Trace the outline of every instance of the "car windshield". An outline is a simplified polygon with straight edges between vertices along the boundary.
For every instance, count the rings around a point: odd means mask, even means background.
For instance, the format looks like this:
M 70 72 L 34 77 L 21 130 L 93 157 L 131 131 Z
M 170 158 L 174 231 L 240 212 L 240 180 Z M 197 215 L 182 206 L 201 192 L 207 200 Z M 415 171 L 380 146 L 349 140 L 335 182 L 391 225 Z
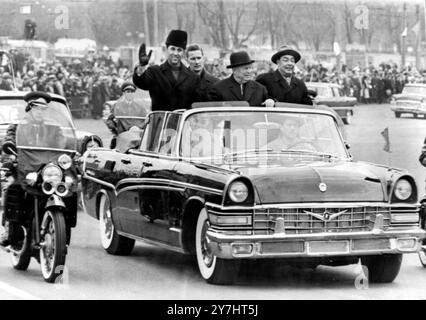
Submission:
M 24 100 L 20 99 L 1 99 L 0 102 L 0 124 L 8 124 L 16 122 L 20 119 L 22 119 L 25 113 L 25 109 L 26 103 Z
M 210 111 L 191 114 L 184 122 L 180 147 L 181 156 L 193 159 L 198 158 L 213 158 L 224 159 L 228 157 L 254 155 L 259 156 L 270 154 L 324 156 L 336 158 L 348 158 L 347 153 L 339 131 L 332 116 L 326 114 L 310 113 L 292 113 L 272 111 L 265 112 L 259 111 L 254 112 L 232 111 Z
M 420 86 L 405 86 L 403 90 L 403 93 L 408 94 L 413 94 L 426 95 L 426 87 Z

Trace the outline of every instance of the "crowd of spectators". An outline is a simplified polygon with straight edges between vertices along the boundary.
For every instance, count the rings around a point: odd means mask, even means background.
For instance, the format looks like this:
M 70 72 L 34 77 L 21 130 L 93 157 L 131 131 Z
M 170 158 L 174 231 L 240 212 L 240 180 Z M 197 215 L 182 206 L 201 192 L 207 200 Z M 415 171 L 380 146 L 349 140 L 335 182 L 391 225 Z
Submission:
M 29 91 L 44 91 L 62 95 L 69 99 L 79 97 L 82 104 L 86 104 L 90 110 L 93 118 L 100 118 L 102 114 L 102 108 L 105 101 L 118 99 L 121 95 L 120 86 L 126 80 L 131 79 L 132 69 L 124 65 L 121 61 L 115 62 L 104 52 L 86 59 L 66 61 L 38 61 L 29 56 L 24 57 L 17 52 L 12 52 L 16 86 L 18 90 Z M 356 97 L 360 103 L 384 103 L 388 102 L 392 94 L 401 92 L 405 84 L 410 82 L 426 83 L 426 70 L 417 71 L 413 68 L 399 70 L 396 64 L 383 63 L 377 66 L 370 65 L 363 69 L 357 67 L 350 69 L 344 65 L 337 71 L 335 67 L 327 68 L 320 63 L 302 63 L 298 64 L 296 76 L 307 82 L 331 82 L 340 84 L 345 95 Z M 226 62 L 222 59 L 207 60 L 205 67 L 213 76 L 222 79 L 229 75 L 230 70 L 226 68 Z M 8 63 L 0 65 L 0 90 L 12 90 L 13 85 L 12 71 Z M 267 61 L 257 61 L 255 75 L 274 70 L 275 65 Z

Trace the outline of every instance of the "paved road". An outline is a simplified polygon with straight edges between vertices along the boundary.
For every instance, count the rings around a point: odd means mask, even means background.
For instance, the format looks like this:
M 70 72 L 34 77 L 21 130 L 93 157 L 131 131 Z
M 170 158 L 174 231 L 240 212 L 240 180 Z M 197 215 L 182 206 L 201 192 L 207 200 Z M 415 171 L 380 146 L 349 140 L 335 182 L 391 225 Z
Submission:
M 106 254 L 101 248 L 98 233 L 97 221 L 80 212 L 78 226 L 75 230 L 67 259 L 67 270 L 63 284 L 50 285 L 43 282 L 38 265 L 34 260 L 27 272 L 19 272 L 11 269 L 7 254 L 0 252 L 0 299 L 173 299 L 177 300 L 192 299 L 265 299 L 271 300 L 282 299 L 426 299 L 426 269 L 422 268 L 416 254 L 406 255 L 399 275 L 393 284 L 370 285 L 368 289 L 359 284 L 360 266 L 356 265 L 341 267 L 319 267 L 314 270 L 293 268 L 270 262 L 250 262 L 245 267 L 234 286 L 208 286 L 200 277 L 195 263 L 192 258 L 139 242 L 130 257 L 117 257 Z M 354 159 L 382 163 L 409 169 L 415 175 L 422 194 L 425 186 L 426 170 L 417 162 L 418 154 L 423 140 L 426 135 L 426 120 L 409 118 L 395 119 L 388 105 L 357 106 L 353 124 L 346 127 L 348 139 Z M 98 133 L 106 140 L 110 137 L 101 120 L 76 120 L 76 127 Z M 385 127 L 389 127 L 392 153 L 383 152 L 384 140 L 380 133 Z

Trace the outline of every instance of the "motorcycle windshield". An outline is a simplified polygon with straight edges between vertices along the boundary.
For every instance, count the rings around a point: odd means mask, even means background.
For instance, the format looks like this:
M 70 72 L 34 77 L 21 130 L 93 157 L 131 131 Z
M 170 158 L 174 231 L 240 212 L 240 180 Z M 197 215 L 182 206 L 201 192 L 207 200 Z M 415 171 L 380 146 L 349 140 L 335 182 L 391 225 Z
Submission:
M 145 108 L 139 103 L 134 100 L 129 102 L 124 99 L 120 99 L 114 107 L 113 112 L 114 116 L 117 121 L 118 131 L 120 133 L 126 131 L 128 131 L 131 127 L 135 126 L 142 129 L 145 119 L 147 112 Z
M 76 152 L 77 145 L 77 141 L 75 129 L 72 120 L 68 111 L 63 104 L 52 102 L 46 106 L 39 106 L 32 108 L 25 114 L 23 119 L 19 122 L 16 133 L 16 144 L 18 149 L 71 152 Z

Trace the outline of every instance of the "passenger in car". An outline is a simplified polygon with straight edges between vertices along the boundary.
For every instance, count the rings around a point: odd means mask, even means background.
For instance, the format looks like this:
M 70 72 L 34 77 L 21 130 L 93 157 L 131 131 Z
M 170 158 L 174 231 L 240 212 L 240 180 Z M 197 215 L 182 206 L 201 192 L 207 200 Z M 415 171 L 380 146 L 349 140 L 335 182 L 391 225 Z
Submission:
M 253 80 L 254 71 L 252 66 L 255 61 L 250 58 L 247 52 L 243 51 L 233 52 L 230 56 L 230 62 L 231 64 L 226 67 L 232 69 L 232 75 L 225 79 L 219 81 L 214 84 L 208 94 L 209 101 L 247 101 L 250 106 L 259 106 L 263 105 L 267 107 L 274 107 L 275 101 L 271 99 L 266 88 L 259 83 Z

